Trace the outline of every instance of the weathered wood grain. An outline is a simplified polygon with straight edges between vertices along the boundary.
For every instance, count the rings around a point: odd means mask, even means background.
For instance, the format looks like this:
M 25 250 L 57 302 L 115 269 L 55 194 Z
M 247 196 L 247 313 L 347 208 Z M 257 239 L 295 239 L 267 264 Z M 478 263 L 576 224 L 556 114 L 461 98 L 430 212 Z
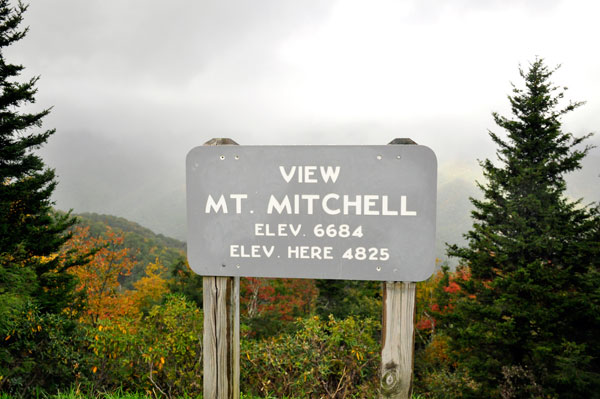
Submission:
M 409 399 L 411 394 L 414 351 L 414 336 L 416 283 L 410 282 L 384 282 L 383 287 L 383 317 L 382 340 L 382 357 L 380 385 L 382 398 L 401 399 Z
M 240 370 L 239 303 L 239 277 L 224 277 L 204 276 L 203 281 L 203 299 L 204 321 L 203 348 L 203 362 L 204 376 L 203 391 L 205 399 L 240 399 L 239 380 Z M 203 145 L 237 145 L 232 139 L 218 138 L 209 141 Z
M 416 302 L 416 282 L 383 282 L 383 314 L 382 337 L 382 352 L 380 386 L 381 398 L 392 399 L 410 399 L 412 391 L 413 365 L 414 359 L 414 333 Z M 411 138 L 397 138 L 388 143 L 392 145 L 412 145 L 416 144 Z

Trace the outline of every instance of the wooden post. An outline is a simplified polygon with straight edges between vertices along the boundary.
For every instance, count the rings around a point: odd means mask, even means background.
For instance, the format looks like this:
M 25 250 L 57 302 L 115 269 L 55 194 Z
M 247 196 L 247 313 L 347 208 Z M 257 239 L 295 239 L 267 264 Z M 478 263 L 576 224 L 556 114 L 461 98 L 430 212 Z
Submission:
M 203 368 L 204 378 L 203 387 L 204 399 L 240 399 L 239 381 L 240 369 L 239 304 L 239 277 L 226 277 L 204 276 L 203 281 L 203 299 L 204 321 L 203 346 Z M 233 140 L 225 138 L 214 138 L 203 145 L 238 145 Z
M 380 380 L 381 398 L 398 399 L 410 399 L 412 391 L 413 365 L 414 359 L 414 331 L 416 303 L 416 282 L 383 282 L 383 310 L 382 343 L 381 375 Z M 389 143 L 402 145 L 417 144 L 410 139 L 398 138 Z

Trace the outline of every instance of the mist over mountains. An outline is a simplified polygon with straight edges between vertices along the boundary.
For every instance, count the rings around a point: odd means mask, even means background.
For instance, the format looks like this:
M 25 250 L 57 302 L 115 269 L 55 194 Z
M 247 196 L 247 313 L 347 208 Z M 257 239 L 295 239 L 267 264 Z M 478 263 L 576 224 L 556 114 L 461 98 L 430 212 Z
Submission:
M 140 143 L 134 152 L 127 146 L 96 135 L 82 133 L 55 135 L 43 152 L 47 164 L 56 169 L 59 181 L 54 197 L 56 207 L 62 210 L 73 209 L 76 213 L 93 212 L 118 216 L 138 223 L 158 233 L 181 240 L 186 241 L 185 154 L 160 154 Z M 476 197 L 480 195 L 475 182 L 483 180 L 478 163 L 469 160 L 442 161 L 438 167 L 438 204 L 436 257 L 442 260 L 448 260 L 445 251 L 445 243 L 464 244 L 462 235 L 468 231 L 473 223 L 470 218 L 471 204 L 468 197 Z M 600 201 L 600 149 L 595 149 L 583 160 L 583 169 L 568 176 L 568 195 L 572 198 L 583 198 L 585 203 Z

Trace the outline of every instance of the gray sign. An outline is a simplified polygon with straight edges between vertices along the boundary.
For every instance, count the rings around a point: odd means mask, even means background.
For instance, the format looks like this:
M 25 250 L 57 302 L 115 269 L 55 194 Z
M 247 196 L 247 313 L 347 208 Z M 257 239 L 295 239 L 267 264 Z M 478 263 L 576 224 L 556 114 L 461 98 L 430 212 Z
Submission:
M 385 146 L 203 146 L 192 149 L 187 157 L 187 190 L 188 258 L 191 268 L 200 275 L 400 281 L 423 281 L 433 273 L 435 262 L 434 256 L 436 213 L 437 162 L 434 153 L 427 147 L 415 145 L 389 145 Z

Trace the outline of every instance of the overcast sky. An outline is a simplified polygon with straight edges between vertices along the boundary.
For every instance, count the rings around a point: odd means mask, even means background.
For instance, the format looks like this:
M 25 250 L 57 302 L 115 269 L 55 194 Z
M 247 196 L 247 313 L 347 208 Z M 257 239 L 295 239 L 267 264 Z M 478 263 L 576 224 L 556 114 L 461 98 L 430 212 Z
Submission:
M 435 150 L 442 170 L 458 164 L 476 168 L 476 158 L 492 157 L 494 148 L 486 132 L 495 129 L 490 113 L 495 110 L 508 115 L 507 99 L 511 81 L 519 85 L 518 69 L 541 55 L 549 65 L 563 64 L 554 76 L 554 83 L 570 87 L 566 97 L 588 103 L 564 119 L 566 129 L 578 135 L 600 130 L 600 54 L 597 50 L 600 2 L 571 0 L 444 0 L 372 1 L 272 0 L 266 1 L 34 0 L 24 20 L 31 30 L 26 38 L 8 50 L 8 60 L 26 65 L 25 76 L 40 75 L 37 107 L 54 107 L 44 126 L 58 129 L 43 152 L 48 165 L 55 167 L 61 181 L 56 194 L 57 206 L 81 211 L 114 212 L 150 224 L 153 219 L 148 202 L 161 209 L 182 207 L 185 154 L 212 137 L 230 137 L 242 144 L 385 144 L 395 137 L 408 137 Z M 597 178 L 599 170 L 587 172 Z M 184 208 L 175 219 L 182 220 Z

